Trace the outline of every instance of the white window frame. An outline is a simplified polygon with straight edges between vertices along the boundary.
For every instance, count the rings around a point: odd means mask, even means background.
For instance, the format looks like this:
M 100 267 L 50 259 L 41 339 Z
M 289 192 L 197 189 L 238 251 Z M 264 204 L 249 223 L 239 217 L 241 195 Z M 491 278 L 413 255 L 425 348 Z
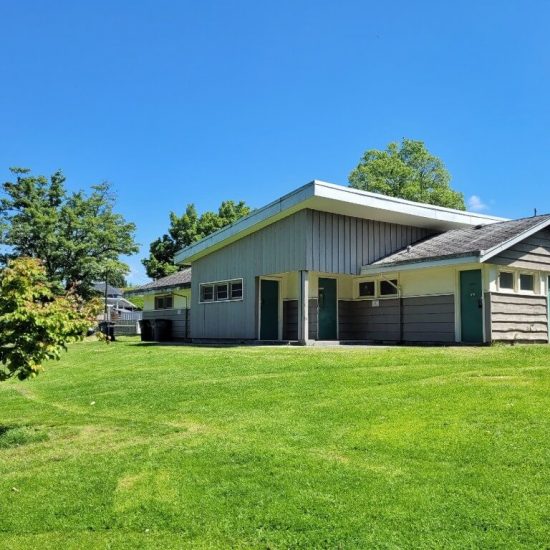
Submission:
M 506 270 L 502 269 L 504 270 L 499 270 L 497 276 L 497 287 L 499 292 L 504 292 L 502 293 L 511 292 L 513 293 L 516 292 L 516 274 L 514 271 L 510 270 Z M 513 275 L 512 276 L 512 287 L 510 288 L 501 287 L 500 281 L 500 277 L 501 273 L 505 273 Z
M 518 294 L 529 295 L 536 295 L 540 294 L 539 287 L 538 277 L 536 273 L 529 271 L 522 271 L 524 270 L 518 272 L 517 277 L 518 282 L 517 283 Z M 533 286 L 532 290 L 525 290 L 521 288 L 521 276 L 523 275 L 532 276 Z
M 164 293 L 162 294 L 158 294 L 154 296 L 153 304 L 154 308 L 154 311 L 163 311 L 165 310 L 174 309 L 174 295 L 169 293 Z M 161 298 L 166 299 L 164 298 L 170 297 L 172 300 L 172 306 L 169 308 L 165 307 L 161 308 L 157 308 L 157 299 Z
M 522 269 L 499 269 L 497 275 L 497 289 L 499 293 L 510 294 L 527 295 L 527 296 L 531 295 L 538 296 L 542 294 L 541 274 L 539 272 Z M 500 285 L 500 275 L 502 272 L 511 273 L 514 279 L 513 288 L 502 288 Z M 533 290 L 525 290 L 521 289 L 521 275 L 529 275 L 533 277 Z
M 354 286 L 354 299 L 363 300 L 395 299 L 395 298 L 400 296 L 399 277 L 396 275 L 389 278 L 372 277 L 356 279 Z M 371 296 L 361 296 L 359 287 L 360 283 L 373 282 L 375 286 L 375 293 Z M 395 290 L 395 293 L 381 295 L 381 285 L 382 281 L 387 282 L 393 286 Z M 396 280 L 396 286 L 391 282 Z
M 244 278 L 234 278 L 231 279 L 216 281 L 201 283 L 199 285 L 199 304 L 223 303 L 232 302 L 238 302 L 244 300 Z M 241 284 L 242 292 L 241 297 L 235 298 L 231 298 L 231 288 L 232 284 L 237 282 Z M 202 289 L 206 286 L 211 286 L 213 290 L 213 295 L 212 300 L 202 300 Z M 227 298 L 218 300 L 217 297 L 217 291 L 216 289 L 218 285 L 223 285 L 227 285 Z

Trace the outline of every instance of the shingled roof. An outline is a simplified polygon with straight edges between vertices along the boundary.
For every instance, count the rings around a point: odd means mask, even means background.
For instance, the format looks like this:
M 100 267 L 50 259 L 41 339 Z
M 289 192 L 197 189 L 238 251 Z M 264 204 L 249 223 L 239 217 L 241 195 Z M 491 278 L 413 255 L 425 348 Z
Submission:
M 437 261 L 465 257 L 477 257 L 482 258 L 492 251 L 509 243 L 511 245 L 523 236 L 527 237 L 534 231 L 542 229 L 550 224 L 550 214 L 514 220 L 475 226 L 461 229 L 450 230 L 435 236 L 429 237 L 375 262 L 366 267 L 366 271 L 374 271 L 374 268 L 398 267 L 408 264 Z
M 159 291 L 190 287 L 191 283 L 191 268 L 187 268 L 180 271 L 138 287 L 133 288 L 125 293 L 125 295 L 136 295 Z

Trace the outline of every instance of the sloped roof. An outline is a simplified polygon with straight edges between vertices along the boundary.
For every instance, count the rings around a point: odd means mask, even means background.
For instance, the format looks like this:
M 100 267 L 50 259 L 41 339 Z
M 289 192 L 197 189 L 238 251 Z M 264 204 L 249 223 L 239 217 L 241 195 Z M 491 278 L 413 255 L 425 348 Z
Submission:
M 518 239 L 527 238 L 531 233 L 542 229 L 550 224 L 550 214 L 471 227 L 450 230 L 435 236 L 429 237 L 364 267 L 364 271 L 373 271 L 377 268 L 399 267 L 404 265 L 466 257 L 478 257 L 480 262 L 489 258 L 485 257 L 495 250 L 507 245 L 512 246 Z
M 483 214 L 452 209 L 434 205 L 425 204 L 333 184 L 317 180 L 314 180 L 242 218 L 176 253 L 174 263 L 182 265 L 191 265 L 194 261 L 292 214 L 304 209 L 310 209 L 360 218 L 425 228 L 435 231 L 440 231 L 495 222 L 504 219 Z
M 107 292 L 108 296 L 122 296 L 122 290 L 111 285 L 107 283 Z M 95 291 L 104 294 L 105 292 L 105 282 L 95 282 L 92 286 Z
M 186 288 L 190 286 L 191 282 L 191 268 L 187 268 L 180 271 L 138 287 L 133 288 L 125 292 L 125 295 L 137 295 L 151 292 L 181 288 Z

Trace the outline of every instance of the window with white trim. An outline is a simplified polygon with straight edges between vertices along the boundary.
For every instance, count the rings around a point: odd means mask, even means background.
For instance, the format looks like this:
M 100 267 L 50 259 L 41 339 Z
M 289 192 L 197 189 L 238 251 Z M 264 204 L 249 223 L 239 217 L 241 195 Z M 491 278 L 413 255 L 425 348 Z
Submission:
M 499 274 L 499 289 L 508 290 L 514 290 L 515 285 L 514 284 L 514 272 L 501 271 Z
M 200 284 L 200 303 L 238 301 L 243 299 L 243 279 L 235 279 L 231 280 L 219 281 Z
M 359 283 L 359 297 L 376 297 L 376 284 L 374 280 L 372 281 L 364 281 Z
M 173 307 L 173 296 L 171 295 L 164 295 L 162 296 L 155 296 L 155 310 L 170 309 L 174 308 Z
M 365 280 L 357 282 L 356 292 L 356 296 L 360 298 L 367 298 L 392 297 L 398 295 L 398 283 L 397 279 L 381 279 L 379 280 L 373 279 L 371 280 Z
M 379 284 L 380 284 L 380 296 L 393 296 L 398 294 L 397 286 L 397 282 L 396 278 L 391 280 L 381 280 Z
M 533 274 L 524 273 L 520 273 L 519 278 L 519 287 L 520 291 L 535 292 L 535 278 Z

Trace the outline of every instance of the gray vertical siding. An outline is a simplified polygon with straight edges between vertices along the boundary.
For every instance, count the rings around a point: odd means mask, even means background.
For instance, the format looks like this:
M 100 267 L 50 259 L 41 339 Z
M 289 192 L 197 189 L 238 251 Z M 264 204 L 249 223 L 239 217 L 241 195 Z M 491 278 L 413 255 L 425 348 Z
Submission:
M 454 295 L 450 295 L 415 297 L 411 298 L 379 300 L 379 307 L 374 307 L 372 300 L 346 301 L 339 301 L 340 340 L 362 340 L 369 341 L 451 343 L 455 341 L 454 300 Z
M 334 273 L 359 274 L 362 266 L 400 249 L 430 234 L 428 230 L 424 229 L 366 220 L 311 210 L 302 210 L 220 249 L 193 263 L 191 323 L 193 338 L 218 338 L 257 339 L 257 277 L 301 270 L 307 270 Z M 243 301 L 232 302 L 199 304 L 199 284 L 228 279 L 242 278 L 244 282 Z M 317 338 L 317 309 L 310 304 L 310 338 Z
M 172 337 L 177 340 L 184 339 L 190 334 L 190 326 L 188 327 L 186 332 L 186 310 L 184 309 L 179 310 L 175 309 L 170 309 L 164 310 L 143 311 L 143 319 L 157 319 L 170 320 L 172 323 Z M 189 322 L 191 317 L 187 317 Z
M 257 277 L 303 269 L 306 247 L 307 212 L 304 210 L 264 228 L 200 259 L 193 263 L 191 320 L 193 338 L 212 338 L 257 339 Z M 229 279 L 242 278 L 244 285 L 242 301 L 235 301 L 203 304 L 199 303 L 199 284 L 203 283 Z
M 504 251 L 490 260 L 491 263 L 526 269 L 550 271 L 550 230 L 543 230 Z
M 312 210 L 307 210 L 309 232 L 307 239 L 307 263 L 305 269 L 326 273 L 360 274 L 361 266 L 369 264 L 389 254 L 404 248 L 409 245 L 434 233 L 426 229 L 362 219 Z
M 533 341 L 548 342 L 548 321 L 547 298 L 543 296 L 531 296 L 494 293 L 490 294 L 491 321 L 492 341 Z

